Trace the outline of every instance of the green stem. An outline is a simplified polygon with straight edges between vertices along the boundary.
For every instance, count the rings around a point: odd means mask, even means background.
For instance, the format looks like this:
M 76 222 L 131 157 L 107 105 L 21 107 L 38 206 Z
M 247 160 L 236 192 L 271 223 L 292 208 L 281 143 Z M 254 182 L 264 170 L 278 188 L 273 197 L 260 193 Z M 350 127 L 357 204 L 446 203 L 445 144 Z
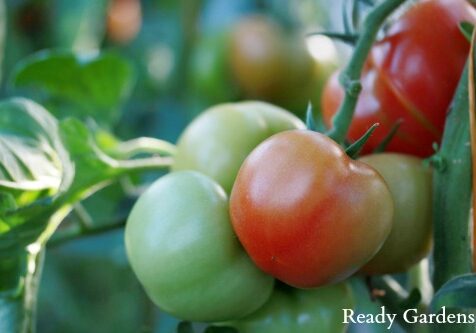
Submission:
M 347 134 L 353 115 L 357 103 L 358 97 L 362 89 L 360 79 L 362 70 L 368 55 L 378 32 L 381 26 L 385 20 L 396 8 L 402 4 L 405 0 L 387 0 L 371 11 L 363 22 L 363 28 L 357 41 L 353 55 L 348 64 L 341 74 L 340 80 L 345 92 L 345 96 L 338 111 L 333 119 L 333 126 L 327 135 L 339 143 L 343 143 Z
M 20 274 L 16 269 L 9 272 L 2 272 L 2 274 L 11 274 L 17 279 L 15 288 L 0 293 L 0 332 L 5 333 L 34 333 L 36 329 L 36 303 L 41 273 L 43 265 L 44 253 L 39 247 L 34 246 L 29 248 L 26 253 L 15 259 L 23 266 L 24 274 Z
M 471 154 L 470 147 L 468 110 L 469 106 L 468 99 L 468 71 L 466 67 L 460 82 L 446 121 L 444 133 L 440 151 L 433 159 L 434 170 L 433 177 L 433 210 L 434 232 L 434 270 L 433 283 L 436 290 L 453 277 L 471 272 L 472 267 L 470 227 L 469 222 L 469 215 L 471 203 Z

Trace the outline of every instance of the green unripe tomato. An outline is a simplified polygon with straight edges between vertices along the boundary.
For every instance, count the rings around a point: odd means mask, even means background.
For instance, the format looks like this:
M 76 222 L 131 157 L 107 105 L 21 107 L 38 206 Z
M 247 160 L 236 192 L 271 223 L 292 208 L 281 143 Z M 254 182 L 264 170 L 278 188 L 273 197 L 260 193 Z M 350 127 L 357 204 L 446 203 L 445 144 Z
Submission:
M 271 104 L 260 102 L 249 101 L 236 103 L 222 104 L 209 108 L 196 118 L 185 130 L 179 139 L 177 145 L 177 150 L 172 170 L 196 170 L 209 176 L 219 183 L 228 194 L 230 192 L 239 169 L 243 161 L 256 146 L 270 136 L 281 131 L 292 129 L 304 129 L 305 125 L 300 119 L 285 110 Z
M 432 225 L 432 173 L 429 167 L 424 166 L 421 159 L 408 155 L 393 153 L 384 153 L 365 156 L 359 160 L 375 168 L 382 176 L 388 185 L 393 198 L 395 206 L 393 226 L 390 234 L 380 251 L 362 268 L 362 272 L 369 274 L 391 274 L 405 271 L 413 265 L 417 263 L 429 253 L 431 247 Z
M 342 284 L 330 285 L 316 289 L 302 290 L 292 288 L 286 289 L 275 288 L 271 297 L 265 305 L 257 311 L 249 316 L 227 325 L 237 328 L 240 333 L 313 333 L 317 332 L 324 333 L 337 333 L 345 331 L 346 326 L 343 322 L 343 309 L 352 309 L 354 305 L 351 289 L 345 284 L 341 283 Z
M 166 175 L 155 182 L 137 201 L 128 219 L 125 231 L 125 242 L 128 257 L 133 270 L 149 296 L 155 304 L 165 311 L 179 318 L 194 321 L 224 321 L 242 317 L 255 311 L 266 302 L 272 291 L 273 279 L 259 270 L 251 261 L 240 245 L 232 229 L 229 218 L 227 197 L 222 188 L 207 176 L 191 171 L 184 171 Z

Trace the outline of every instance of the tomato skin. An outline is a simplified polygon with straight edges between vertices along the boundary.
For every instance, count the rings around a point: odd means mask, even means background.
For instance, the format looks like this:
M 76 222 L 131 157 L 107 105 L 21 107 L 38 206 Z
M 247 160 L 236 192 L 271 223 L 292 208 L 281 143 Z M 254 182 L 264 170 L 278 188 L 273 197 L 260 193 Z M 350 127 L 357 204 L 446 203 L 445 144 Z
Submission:
M 305 83 L 312 78 L 312 59 L 305 47 L 304 38 L 299 39 L 294 35 L 286 31 L 276 22 L 266 16 L 254 15 L 243 18 L 234 28 L 231 39 L 231 65 L 235 77 L 247 96 L 269 100 L 275 100 L 295 85 Z
M 204 173 L 215 180 L 229 193 L 239 169 L 246 156 L 260 143 L 270 136 L 278 132 L 290 129 L 302 129 L 306 127 L 301 120 L 283 109 L 267 103 L 249 101 L 245 102 L 222 104 L 212 107 L 205 111 L 190 124 L 182 134 L 177 143 L 177 149 L 172 170 L 194 170 Z
M 197 321 L 217 321 L 230 320 L 242 317 L 256 310 L 266 302 L 272 291 L 273 279 L 259 270 L 252 262 L 243 250 L 236 238 L 229 220 L 227 195 L 216 183 L 206 176 L 190 171 L 167 174 L 158 180 L 140 197 L 130 213 L 125 230 L 125 241 L 128 257 L 134 272 L 155 304 L 172 315 L 183 319 Z
M 352 309 L 354 305 L 352 293 L 348 285 L 344 284 L 335 284 L 311 290 L 300 290 L 292 288 L 286 289 L 276 288 L 268 301 L 259 310 L 248 316 L 229 325 L 236 328 L 241 333 L 287 333 L 291 332 L 296 333 L 313 333 L 317 332 L 326 333 L 335 333 L 344 332 L 347 325 L 342 322 L 342 309 Z
M 235 232 L 248 253 L 257 265 L 264 271 L 293 287 L 310 288 L 342 280 L 354 273 L 378 251 L 391 230 L 393 213 L 393 200 L 385 182 L 375 170 L 361 162 L 351 160 L 335 142 L 321 134 L 309 131 L 295 130 L 276 134 L 261 144 L 250 154 L 241 167 L 232 191 L 230 203 L 231 218 Z
M 356 140 L 375 122 L 379 122 L 380 126 L 367 146 L 366 152 L 370 152 L 384 137 L 397 120 L 404 120 L 399 131 L 388 147 L 388 151 L 400 152 L 424 157 L 433 153 L 432 144 L 441 140 L 446 114 L 468 55 L 469 43 L 459 30 L 458 25 L 461 21 L 476 23 L 476 10 L 465 0 L 433 0 L 419 2 L 413 6 L 389 28 L 387 36 L 373 46 L 362 75 L 363 91 L 357 105 L 353 122 L 349 132 L 349 139 Z M 335 76 L 326 87 L 322 101 L 325 120 L 329 125 L 343 97 L 342 89 L 337 85 Z
M 385 180 L 392 194 L 395 206 L 394 221 L 391 233 L 378 253 L 360 270 L 364 273 L 370 275 L 379 274 L 392 274 L 405 271 L 429 254 L 432 242 L 432 173 L 430 168 L 423 165 L 422 160 L 416 157 L 401 154 L 387 153 L 363 156 L 359 160 L 375 168 Z
M 140 30 L 142 22 L 142 12 L 140 0 L 112 0 L 109 4 L 107 11 L 107 32 L 109 40 L 122 44 L 126 44 L 133 40 L 136 37 Z

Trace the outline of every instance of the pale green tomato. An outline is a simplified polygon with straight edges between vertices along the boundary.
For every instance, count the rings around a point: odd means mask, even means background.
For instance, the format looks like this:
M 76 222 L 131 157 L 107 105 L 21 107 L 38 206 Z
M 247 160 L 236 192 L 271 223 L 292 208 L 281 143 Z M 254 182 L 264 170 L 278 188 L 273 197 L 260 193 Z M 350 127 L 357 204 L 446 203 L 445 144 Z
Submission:
M 249 101 L 236 103 L 222 104 L 212 107 L 204 112 L 193 121 L 185 130 L 178 141 L 174 164 L 171 170 L 196 170 L 209 176 L 219 183 L 229 194 L 239 169 L 243 161 L 256 146 L 270 136 L 282 131 L 292 129 L 304 129 L 305 125 L 300 119 L 283 109 L 267 103 Z
M 133 270 L 149 296 L 155 304 L 165 311 L 179 318 L 194 321 L 221 321 L 239 318 L 254 312 L 266 302 L 272 292 L 273 278 L 260 271 L 252 262 L 242 248 L 232 229 L 229 218 L 227 197 L 222 188 L 207 176 L 191 171 L 184 171 L 169 174 L 156 181 L 137 201 L 128 219 L 125 231 L 125 240 L 128 257 Z
M 423 165 L 422 160 L 413 156 L 394 153 L 381 153 L 362 157 L 360 160 L 377 170 L 382 176 L 388 185 L 394 201 L 395 207 L 392 231 L 380 251 L 361 270 L 367 274 L 388 274 L 402 272 L 417 263 L 429 253 L 432 241 L 432 173 L 430 168 Z

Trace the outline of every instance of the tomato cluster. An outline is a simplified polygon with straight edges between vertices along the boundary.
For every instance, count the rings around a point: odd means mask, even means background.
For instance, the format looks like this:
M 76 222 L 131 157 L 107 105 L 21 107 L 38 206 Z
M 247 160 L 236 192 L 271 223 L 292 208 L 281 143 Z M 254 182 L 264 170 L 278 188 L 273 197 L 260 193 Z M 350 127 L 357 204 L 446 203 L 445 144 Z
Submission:
M 306 130 L 304 124 L 292 114 L 278 107 L 261 102 L 243 102 L 217 105 L 204 112 L 187 127 L 178 141 L 172 173 L 159 179 L 139 198 L 130 215 L 126 229 L 126 248 L 131 265 L 150 297 L 158 306 L 177 317 L 192 320 L 223 323 L 237 327 L 243 332 L 258 332 L 273 318 L 273 332 L 295 328 L 297 332 L 306 332 L 318 326 L 316 322 L 327 322 L 322 328 L 324 332 L 339 332 L 345 328 L 338 319 L 342 305 L 351 306 L 352 298 L 345 285 L 327 286 L 344 280 L 359 270 L 368 274 L 380 274 L 404 270 L 427 254 L 430 233 L 428 207 L 415 203 L 417 199 L 429 202 L 429 174 L 418 159 L 401 155 L 385 154 L 365 157 L 360 161 L 350 159 L 341 147 L 323 134 Z M 284 291 L 273 287 L 275 278 L 297 288 L 320 288 L 301 292 L 293 288 Z M 335 318 L 324 321 L 318 316 L 324 306 Z M 317 314 L 304 324 L 298 319 L 301 312 Z M 405 242 L 409 245 L 399 252 L 392 251 L 398 242 Z M 373 271 L 374 263 L 381 260 L 387 263 L 379 270 Z M 410 185 L 404 186 L 412 177 L 416 181 Z
M 440 143 L 446 115 L 469 52 L 469 43 L 458 28 L 461 22 L 476 23 L 476 9 L 464 0 L 435 0 L 418 2 L 388 29 L 387 36 L 374 45 L 368 58 L 362 77 L 363 89 L 356 108 L 349 134 L 349 140 L 357 140 L 373 123 L 379 123 L 380 127 L 370 139 L 367 146 L 367 152 L 376 147 L 398 121 L 403 121 L 396 135 L 389 145 L 387 150 L 427 157 L 433 153 L 432 143 Z M 343 91 L 338 84 L 338 72 L 329 81 L 324 91 L 322 103 L 325 121 L 329 125 L 343 98 Z
M 323 134 L 306 129 L 304 123 L 286 110 L 263 102 L 247 102 L 220 104 L 205 111 L 186 128 L 178 141 L 171 174 L 160 178 L 139 198 L 128 220 L 126 231 L 126 248 L 132 267 L 153 301 L 170 314 L 189 320 L 206 321 L 234 327 L 245 333 L 264 332 L 314 332 L 317 326 L 323 332 L 339 332 L 345 329 L 340 316 L 342 309 L 354 306 L 345 280 L 355 274 L 376 275 L 404 272 L 428 255 L 432 244 L 432 170 L 420 157 L 430 154 L 432 143 L 439 141 L 445 115 L 468 52 L 468 44 L 457 28 L 461 20 L 476 22 L 476 11 L 464 1 L 433 0 L 417 3 L 388 29 L 387 36 L 375 44 L 369 56 L 362 78 L 363 90 L 350 131 L 350 139 L 356 139 L 375 122 L 380 122 L 384 129 L 368 140 L 367 151 L 378 145 L 397 120 L 402 119 L 403 123 L 388 148 L 392 151 L 351 159 L 341 146 Z M 328 124 L 343 96 L 334 76 L 327 86 L 323 100 L 325 115 Z M 249 85 L 251 94 L 274 94 L 272 84 L 267 85 L 257 65 L 251 79 L 241 78 Z M 235 55 L 250 53 L 254 49 L 237 43 Z M 252 30 L 269 33 L 263 23 L 254 22 Z M 298 68 L 307 66 L 306 60 L 296 58 L 291 61 Z M 235 69 L 245 68 L 241 61 L 236 60 Z M 323 307 L 330 313 L 329 318 L 322 318 Z M 449 52 L 435 54 L 435 49 L 445 49 Z M 415 75 L 422 70 L 426 75 Z M 268 42 L 277 43 L 272 37 Z

